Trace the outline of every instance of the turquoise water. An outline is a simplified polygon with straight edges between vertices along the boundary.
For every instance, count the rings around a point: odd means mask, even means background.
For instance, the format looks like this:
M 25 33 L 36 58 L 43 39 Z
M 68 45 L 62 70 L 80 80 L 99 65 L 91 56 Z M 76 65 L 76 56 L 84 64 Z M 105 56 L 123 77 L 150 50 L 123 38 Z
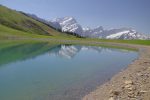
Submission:
M 87 46 L 65 45 L 58 45 L 49 47 L 42 44 L 38 44 L 34 45 L 24 45 L 18 46 L 14 48 L 9 48 L 4 50 L 0 50 L 0 100 L 80 100 L 80 98 L 94 89 L 99 85 L 110 79 L 116 73 L 123 69 L 134 60 L 136 59 L 138 55 L 137 52 L 130 51 L 118 49 L 114 49 L 99 47 Z

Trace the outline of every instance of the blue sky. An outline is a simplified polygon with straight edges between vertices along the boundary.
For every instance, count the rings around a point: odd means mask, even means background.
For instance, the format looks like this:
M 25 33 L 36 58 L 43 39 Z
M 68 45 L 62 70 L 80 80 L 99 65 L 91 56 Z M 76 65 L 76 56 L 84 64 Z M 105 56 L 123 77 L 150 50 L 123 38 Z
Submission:
M 42 18 L 49 19 L 49 20 L 58 17 L 71 16 L 76 18 L 79 23 L 85 27 L 88 26 L 94 28 L 92 27 L 100 26 L 104 26 L 104 28 L 114 28 L 127 27 L 131 27 L 137 30 L 137 31 L 150 34 L 150 0 L 0 0 L 0 4 L 4 5 L 11 8 L 22 11 L 35 14 Z

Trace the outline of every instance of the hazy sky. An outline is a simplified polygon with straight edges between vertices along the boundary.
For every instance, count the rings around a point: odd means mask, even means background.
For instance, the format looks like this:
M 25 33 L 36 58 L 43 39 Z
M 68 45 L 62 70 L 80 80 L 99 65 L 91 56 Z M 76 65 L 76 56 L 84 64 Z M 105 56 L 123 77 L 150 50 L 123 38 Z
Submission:
M 87 26 L 92 27 L 100 26 L 104 26 L 104 28 L 112 28 L 127 27 L 131 27 L 139 31 L 139 32 L 148 33 L 150 34 L 150 0 L 0 0 L 0 4 L 1 4 L 14 9 L 19 10 L 26 12 L 31 13 L 38 15 L 38 16 L 49 20 L 58 17 L 71 16 L 76 18 L 79 23 L 85 27 Z

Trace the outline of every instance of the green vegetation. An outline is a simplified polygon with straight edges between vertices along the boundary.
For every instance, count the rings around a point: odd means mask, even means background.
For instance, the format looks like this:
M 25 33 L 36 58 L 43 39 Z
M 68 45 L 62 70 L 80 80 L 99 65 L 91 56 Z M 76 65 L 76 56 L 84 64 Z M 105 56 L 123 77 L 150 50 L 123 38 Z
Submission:
M 36 34 L 32 34 L 22 31 L 11 28 L 8 27 L 0 24 L 0 37 L 1 39 L 5 38 L 3 39 L 8 38 L 13 38 L 11 39 L 16 38 L 49 38 L 53 36 L 42 35 Z M 57 35 L 54 37 L 75 37 L 73 36 L 60 33 L 63 35 Z
M 146 45 L 150 45 L 150 40 L 118 40 L 120 39 L 113 40 L 109 39 L 111 40 L 107 39 L 99 39 L 98 41 L 102 42 L 106 42 L 117 43 L 121 43 L 134 44 Z M 98 39 L 94 39 L 92 40 L 96 40 Z

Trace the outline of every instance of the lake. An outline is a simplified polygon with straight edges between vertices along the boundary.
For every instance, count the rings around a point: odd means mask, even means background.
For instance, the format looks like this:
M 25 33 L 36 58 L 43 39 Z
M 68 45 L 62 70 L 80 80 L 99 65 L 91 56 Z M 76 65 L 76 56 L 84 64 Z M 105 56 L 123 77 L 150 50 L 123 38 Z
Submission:
M 0 100 L 78 100 L 86 94 L 90 92 L 100 85 L 107 81 L 114 75 L 120 71 L 126 68 L 128 64 L 129 64 L 138 57 L 138 53 L 134 51 L 130 51 L 121 49 L 108 48 L 100 47 L 89 46 L 71 45 L 49 45 L 45 43 L 40 43 L 38 44 L 18 44 L 13 46 L 2 48 L 0 50 Z

